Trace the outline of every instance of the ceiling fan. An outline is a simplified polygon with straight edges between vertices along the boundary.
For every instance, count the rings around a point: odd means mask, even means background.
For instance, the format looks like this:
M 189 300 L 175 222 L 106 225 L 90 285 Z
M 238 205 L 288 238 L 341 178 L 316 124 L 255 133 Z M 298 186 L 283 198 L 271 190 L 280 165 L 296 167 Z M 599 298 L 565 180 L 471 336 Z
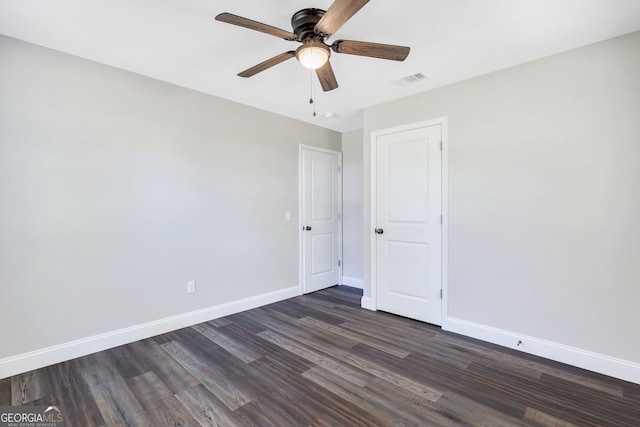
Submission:
M 268 69 L 293 57 L 306 67 L 315 70 L 324 91 L 330 91 L 339 87 L 329 60 L 331 52 L 363 56 L 398 61 L 403 61 L 408 55 L 411 48 L 400 46 L 368 42 L 345 40 L 338 40 L 329 45 L 324 42 L 370 0 L 336 0 L 327 11 L 313 8 L 302 9 L 294 14 L 291 19 L 292 32 L 228 13 L 222 13 L 216 16 L 216 20 L 261 32 L 291 41 L 302 43 L 295 51 L 289 51 L 278 55 L 239 73 L 238 76 L 247 78 Z

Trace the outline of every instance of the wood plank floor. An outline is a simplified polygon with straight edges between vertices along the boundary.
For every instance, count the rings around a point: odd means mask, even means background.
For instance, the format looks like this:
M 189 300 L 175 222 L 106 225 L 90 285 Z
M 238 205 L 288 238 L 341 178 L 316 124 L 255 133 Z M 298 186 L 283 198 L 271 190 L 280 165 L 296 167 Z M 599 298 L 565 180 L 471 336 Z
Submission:
M 0 405 L 59 405 L 63 410 L 69 426 L 431 426 L 640 426 L 640 386 L 441 331 L 436 327 L 380 312 L 359 309 L 360 294 L 351 288 L 336 287 L 216 320 L 1 380 L 0 385 Z

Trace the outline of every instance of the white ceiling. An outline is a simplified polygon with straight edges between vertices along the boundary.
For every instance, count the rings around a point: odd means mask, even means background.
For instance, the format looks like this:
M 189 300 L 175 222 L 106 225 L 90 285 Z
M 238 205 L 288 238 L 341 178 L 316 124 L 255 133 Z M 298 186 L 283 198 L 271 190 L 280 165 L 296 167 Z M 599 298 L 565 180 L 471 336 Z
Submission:
M 410 46 L 412 51 L 404 63 L 340 54 L 332 55 L 331 60 L 340 88 L 323 94 L 314 75 L 313 81 L 318 115 L 314 119 L 309 101 L 310 72 L 293 59 L 248 79 L 237 77 L 237 73 L 266 59 L 297 47 L 297 43 L 216 21 L 213 17 L 222 12 L 229 12 L 291 31 L 290 18 L 295 11 L 308 7 L 327 9 L 333 0 L 1 0 L 0 5 L 0 33 L 12 37 L 95 61 L 339 131 L 353 130 L 362 127 L 362 110 L 367 107 L 624 34 L 640 30 L 640 0 L 372 0 L 338 31 L 330 40 L 349 39 Z M 426 73 L 429 79 L 407 87 L 398 87 L 390 81 L 418 72 Z M 338 118 L 324 118 L 324 112 L 334 112 Z

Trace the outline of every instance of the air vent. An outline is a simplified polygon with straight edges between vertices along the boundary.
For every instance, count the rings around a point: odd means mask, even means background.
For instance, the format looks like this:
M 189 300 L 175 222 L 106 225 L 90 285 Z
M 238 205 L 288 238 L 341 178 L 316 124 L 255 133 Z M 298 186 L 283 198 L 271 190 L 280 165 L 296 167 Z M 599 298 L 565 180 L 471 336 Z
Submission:
M 426 74 L 420 72 L 415 74 L 403 77 L 399 79 L 392 81 L 396 86 L 403 87 L 420 82 L 429 78 Z

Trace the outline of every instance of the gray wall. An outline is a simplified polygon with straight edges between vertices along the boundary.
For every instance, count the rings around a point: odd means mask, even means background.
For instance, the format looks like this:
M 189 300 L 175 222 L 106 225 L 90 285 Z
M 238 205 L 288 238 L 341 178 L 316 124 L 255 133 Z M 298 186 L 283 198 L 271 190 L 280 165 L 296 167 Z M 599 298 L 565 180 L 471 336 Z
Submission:
M 342 134 L 343 172 L 343 275 L 345 279 L 345 283 L 354 286 L 362 286 L 363 272 L 363 200 L 362 196 L 363 188 L 362 162 L 363 138 L 362 129 Z
M 640 363 L 640 342 L 637 330 L 640 320 L 640 184 L 640 33 L 635 33 L 365 110 L 364 132 L 365 230 L 371 230 L 369 196 L 370 133 L 375 130 L 446 116 L 449 124 L 449 316 Z M 370 255 L 369 235 L 365 235 L 365 295 L 369 295 Z
M 0 358 L 298 285 L 298 145 L 302 143 L 340 150 L 341 134 L 8 38 L 0 37 L 0 314 Z M 197 279 L 197 294 L 186 294 L 186 281 Z M 292 211 L 293 222 L 283 221 L 286 210 Z

